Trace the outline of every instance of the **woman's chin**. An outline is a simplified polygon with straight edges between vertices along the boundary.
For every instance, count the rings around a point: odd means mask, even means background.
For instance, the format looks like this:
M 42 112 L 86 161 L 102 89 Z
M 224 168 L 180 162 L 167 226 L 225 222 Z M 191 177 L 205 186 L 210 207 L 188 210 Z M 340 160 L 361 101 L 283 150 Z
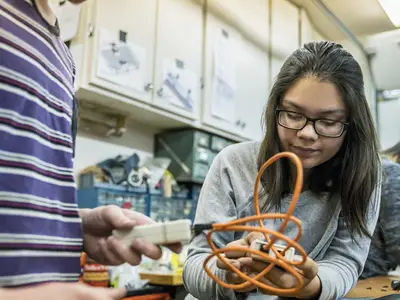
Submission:
M 304 170 L 308 170 L 313 168 L 321 164 L 319 160 L 313 157 L 309 158 L 300 158 L 302 163 L 303 168 Z

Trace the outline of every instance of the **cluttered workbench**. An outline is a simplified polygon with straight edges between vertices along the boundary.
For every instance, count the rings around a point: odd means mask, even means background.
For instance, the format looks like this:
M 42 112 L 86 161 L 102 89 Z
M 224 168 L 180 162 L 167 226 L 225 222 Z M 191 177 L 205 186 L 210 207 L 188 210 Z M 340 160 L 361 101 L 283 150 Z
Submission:
M 394 295 L 386 300 L 400 300 L 400 290 L 394 290 L 391 285 L 392 285 L 392 281 L 399 281 L 400 277 L 381 276 L 383 277 L 376 277 L 364 280 L 360 280 L 357 284 L 346 296 L 346 298 L 353 299 L 362 298 L 371 299 L 375 299 L 387 296 Z M 141 273 L 141 278 L 148 280 L 152 284 L 170 286 L 177 286 L 182 285 L 182 278 L 181 274 L 163 274 Z
M 376 277 L 363 280 L 360 280 L 357 284 L 346 296 L 346 298 L 368 298 L 375 299 L 391 295 L 395 296 L 386 299 L 395 300 L 393 299 L 400 300 L 400 290 L 394 290 L 392 287 L 392 281 L 399 281 L 400 277 L 380 276 L 382 277 Z

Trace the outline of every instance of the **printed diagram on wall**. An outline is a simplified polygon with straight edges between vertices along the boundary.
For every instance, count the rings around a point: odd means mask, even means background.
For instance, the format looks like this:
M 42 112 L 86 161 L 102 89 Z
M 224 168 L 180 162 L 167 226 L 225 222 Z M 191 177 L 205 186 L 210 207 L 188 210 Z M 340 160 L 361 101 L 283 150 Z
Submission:
M 99 38 L 99 48 L 97 66 L 97 76 L 118 85 L 126 87 L 140 91 L 144 91 L 144 85 L 146 68 L 146 52 L 145 48 L 130 41 L 126 40 L 127 35 L 124 31 L 116 32 L 101 30 Z
M 172 104 L 188 111 L 193 112 L 198 95 L 200 86 L 200 80 L 196 74 L 191 70 L 186 68 L 184 62 L 178 59 L 163 59 L 163 84 L 162 93 L 157 95 L 168 101 Z
M 224 29 L 219 29 L 217 33 L 214 49 L 214 71 L 212 85 L 212 97 L 211 114 L 218 118 L 225 120 L 233 124 L 235 118 L 236 92 L 236 58 L 235 51 L 237 51 L 229 37 L 228 33 Z

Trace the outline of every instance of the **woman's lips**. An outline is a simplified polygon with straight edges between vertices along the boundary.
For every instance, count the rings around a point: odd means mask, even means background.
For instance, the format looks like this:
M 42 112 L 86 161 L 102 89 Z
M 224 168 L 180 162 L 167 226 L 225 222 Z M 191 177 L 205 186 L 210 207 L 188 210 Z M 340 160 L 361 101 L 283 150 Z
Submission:
M 292 146 L 293 152 L 299 156 L 302 157 L 307 158 L 312 156 L 319 151 L 319 150 L 311 148 L 295 146 Z

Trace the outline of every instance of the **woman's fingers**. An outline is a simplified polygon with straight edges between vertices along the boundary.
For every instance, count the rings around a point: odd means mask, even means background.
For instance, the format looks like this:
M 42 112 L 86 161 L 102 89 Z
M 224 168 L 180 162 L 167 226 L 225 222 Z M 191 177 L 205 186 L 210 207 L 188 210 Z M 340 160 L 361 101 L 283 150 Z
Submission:
M 247 252 L 244 250 L 249 246 L 244 239 L 239 239 L 241 240 L 237 240 L 230 243 L 226 246 L 227 248 L 232 247 L 243 247 L 243 250 L 238 249 L 225 252 L 225 256 L 228 258 L 237 258 L 245 256 Z
M 271 281 L 264 277 L 262 277 L 259 281 L 264 284 L 265 284 L 270 287 L 274 288 L 278 288 L 280 287 L 273 283 Z M 263 294 L 270 295 L 274 294 L 273 293 L 265 289 L 259 288 L 258 287 L 258 291 Z
M 296 277 L 290 273 L 285 270 L 275 267 L 274 266 L 264 277 L 268 280 L 273 284 L 281 288 L 287 289 L 296 287 L 298 285 L 298 281 Z M 250 258 L 242 258 L 238 260 L 242 268 L 244 267 L 247 268 L 253 272 L 259 273 L 269 266 L 269 264 L 257 261 Z M 312 275 L 315 271 L 310 269 L 314 268 L 314 263 L 308 263 L 308 265 L 299 270 L 303 272 L 306 270 L 308 276 Z M 308 284 L 315 276 L 311 278 L 311 277 L 302 276 L 304 284 Z
M 217 260 L 217 267 L 220 269 L 226 270 L 230 270 L 230 268 L 225 263 L 218 259 Z M 233 259 L 227 259 L 228 261 L 229 262 L 234 266 L 239 269 L 240 269 L 240 264 L 237 260 Z

